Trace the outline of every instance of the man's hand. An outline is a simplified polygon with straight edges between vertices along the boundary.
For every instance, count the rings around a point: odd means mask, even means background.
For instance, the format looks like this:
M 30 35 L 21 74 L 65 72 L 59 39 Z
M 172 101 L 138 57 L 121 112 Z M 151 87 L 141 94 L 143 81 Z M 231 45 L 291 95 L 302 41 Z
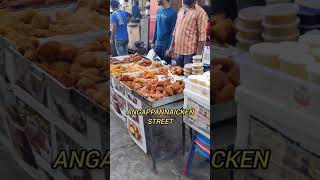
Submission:
M 173 57 L 173 49 L 171 48 L 167 50 L 165 54 L 167 57 Z
M 153 48 L 154 50 L 155 46 L 152 42 L 151 47 L 152 50 Z
M 110 40 L 110 46 L 113 46 L 114 44 L 114 42 L 111 38 Z

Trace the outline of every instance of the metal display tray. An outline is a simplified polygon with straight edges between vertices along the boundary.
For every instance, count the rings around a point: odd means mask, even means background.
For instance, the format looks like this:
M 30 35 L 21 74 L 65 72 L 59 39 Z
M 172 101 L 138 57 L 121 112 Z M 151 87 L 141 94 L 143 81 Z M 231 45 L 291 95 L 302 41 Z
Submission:
M 34 98 L 42 104 L 46 105 L 46 89 L 47 85 L 46 78 L 46 72 L 35 64 L 28 60 L 17 51 L 13 46 L 8 46 L 10 47 L 5 48 L 5 70 L 6 76 L 11 84 L 19 86 L 27 92 Z
M 73 105 L 77 108 L 83 112 L 84 112 L 95 120 L 103 124 L 106 124 L 108 119 L 110 110 L 97 103 L 94 101 L 80 90 L 73 88 L 71 91 L 71 100 Z M 104 86 L 108 88 L 107 82 L 99 85 L 100 87 Z
M 120 83 L 122 86 L 126 88 L 126 91 L 130 93 L 139 99 L 146 105 L 152 108 L 156 108 L 162 106 L 173 103 L 180 100 L 184 99 L 184 95 L 183 94 L 179 94 L 172 96 L 160 99 L 161 100 L 153 101 L 155 102 L 150 101 L 137 92 L 130 88 L 120 81 L 118 79 L 114 78 L 114 82 L 116 83 Z

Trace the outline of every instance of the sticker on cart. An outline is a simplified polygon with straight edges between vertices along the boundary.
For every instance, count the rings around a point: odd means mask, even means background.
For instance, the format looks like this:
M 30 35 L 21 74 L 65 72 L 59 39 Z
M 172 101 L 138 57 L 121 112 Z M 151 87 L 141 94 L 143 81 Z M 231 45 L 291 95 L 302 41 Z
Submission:
M 56 97 L 52 97 L 52 102 L 51 102 L 55 108 L 56 113 L 58 113 L 61 119 L 62 119 L 69 125 L 74 129 L 81 133 L 81 134 L 86 136 L 87 134 L 87 120 L 86 120 L 84 112 L 82 112 L 76 108 L 73 104 L 66 102 L 64 99 Z
M 140 100 L 132 94 L 131 93 L 127 93 L 127 95 L 129 102 L 131 102 L 133 106 L 137 109 L 142 109 L 142 104 L 141 100 Z
M 125 86 L 118 82 L 116 82 L 115 85 L 115 89 L 119 92 L 120 92 L 124 97 L 126 93 L 126 89 Z
M 59 152 L 61 152 L 63 150 L 68 151 L 65 153 L 70 154 L 71 154 L 71 150 L 76 150 L 80 152 L 81 150 L 85 150 L 82 146 L 75 141 L 60 129 L 56 127 L 57 150 Z M 81 179 L 92 180 L 92 176 L 91 172 L 87 169 L 80 169 L 75 166 L 71 169 L 62 169 L 63 174 L 69 179 L 71 180 L 76 179 Z
M 132 114 L 130 113 L 126 116 L 130 116 L 128 117 L 133 120 L 134 120 L 138 125 L 140 121 L 143 121 L 143 116 L 140 116 L 136 114 Z M 128 110 L 132 109 L 132 110 L 136 109 L 130 102 L 126 103 L 128 104 Z
M 34 153 L 38 154 L 41 158 L 45 159 L 48 163 L 52 161 L 51 142 L 51 135 L 50 124 L 47 120 L 43 119 L 40 115 L 35 112 L 32 112 L 33 114 L 29 116 L 26 128 L 26 135 L 31 145 L 31 147 Z
M 146 145 L 145 134 L 144 130 L 142 130 L 134 123 L 130 120 L 129 119 L 127 125 L 130 136 L 141 149 L 146 153 L 147 153 Z
M 293 96 L 294 100 L 298 105 L 302 106 L 306 107 L 304 106 L 309 106 L 310 104 L 310 96 L 309 92 L 307 88 L 303 86 L 298 86 L 293 89 Z
M 120 111 L 120 114 L 125 115 L 126 115 L 127 111 L 127 103 L 125 99 L 121 96 L 117 94 L 116 97 L 117 104 Z

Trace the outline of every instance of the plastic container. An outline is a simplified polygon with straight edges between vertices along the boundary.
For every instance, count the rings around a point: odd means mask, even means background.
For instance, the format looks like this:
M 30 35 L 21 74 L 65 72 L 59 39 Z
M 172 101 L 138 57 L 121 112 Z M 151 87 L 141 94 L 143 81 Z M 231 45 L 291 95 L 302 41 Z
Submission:
M 205 86 L 203 86 L 197 83 L 195 83 L 191 81 L 189 80 L 191 79 L 186 79 L 185 82 L 185 89 L 189 90 L 200 95 L 202 95 L 206 97 L 210 98 L 210 88 Z
M 320 48 L 317 48 L 312 50 L 312 54 L 315 58 L 315 61 L 318 63 L 320 63 Z
M 196 55 L 192 57 L 193 61 L 193 63 L 200 62 L 201 64 L 202 60 L 202 55 Z
M 282 52 L 284 51 L 293 52 L 306 53 L 310 53 L 311 51 L 311 49 L 306 45 L 302 43 L 293 41 L 283 41 L 281 42 L 280 43 L 280 48 Z
M 289 75 L 297 77 L 303 79 L 307 80 L 308 78 L 307 68 L 308 64 L 314 63 L 315 61 L 314 57 L 311 55 L 307 54 L 303 54 L 295 52 L 291 52 L 290 51 L 280 54 L 279 58 L 280 62 L 280 70 L 285 73 Z
M 275 102 L 279 103 L 283 106 L 290 107 L 290 110 L 293 106 L 297 107 L 303 111 L 315 116 L 316 117 L 320 116 L 319 106 L 320 108 L 320 86 L 306 80 L 303 80 L 286 74 L 280 71 L 274 70 L 270 68 L 254 63 L 253 62 L 249 54 L 242 54 L 234 59 L 240 66 L 240 79 L 241 85 Z
M 319 85 L 320 85 L 320 64 L 314 63 L 316 64 L 309 64 L 307 67 L 308 76 L 308 80 Z
M 238 19 L 244 27 L 252 29 L 257 29 L 261 28 L 262 13 L 261 15 L 261 13 L 264 8 L 264 6 L 252 6 L 254 7 L 245 8 L 240 10 L 238 14 Z
M 316 48 L 320 48 L 320 35 L 310 34 L 305 34 L 301 36 L 300 36 L 298 40 L 298 41 L 307 45 L 312 49 Z
M 193 63 L 192 68 L 192 70 L 194 70 L 197 69 L 195 70 L 199 69 L 203 69 L 203 63 Z
M 256 44 L 250 47 L 250 54 L 253 59 L 259 64 L 275 69 L 280 69 L 280 63 L 278 57 L 280 54 L 280 50 L 279 52 L 280 46 L 280 45 L 276 43 L 258 43 L 260 44 Z
M 262 28 L 256 29 L 252 29 L 244 27 L 243 28 L 239 22 L 237 22 L 236 25 L 237 31 L 238 29 L 238 34 L 242 37 L 246 39 L 253 40 L 260 40 L 262 39 L 261 35 L 262 31 Z
M 261 42 L 261 40 L 249 40 L 242 37 L 237 33 L 236 38 L 238 41 L 237 45 L 238 47 L 239 48 L 245 51 L 249 50 L 250 46 L 252 46 L 253 45 Z
M 281 36 L 271 36 L 268 34 L 263 33 L 262 35 L 263 39 L 267 42 L 274 42 L 289 41 L 295 41 L 297 40 L 300 33 L 298 32 L 296 33 L 291 35 Z
M 203 71 L 200 71 L 196 72 L 192 72 L 192 75 L 202 75 L 203 73 Z
M 192 71 L 193 64 L 191 63 L 187 64 L 185 64 L 184 67 L 185 71 L 193 72 Z
M 300 18 L 297 17 L 295 21 L 295 22 L 289 24 L 277 25 L 268 24 L 264 21 L 263 20 L 264 33 L 269 35 L 272 36 L 277 36 L 275 37 L 281 36 L 285 36 L 293 34 L 297 34 L 299 31 L 298 26 L 300 22 Z
M 262 13 L 264 17 L 263 19 L 267 24 L 278 25 L 285 24 L 289 24 L 295 22 L 297 17 L 298 10 L 298 6 L 294 4 L 290 3 L 282 3 L 280 4 L 275 4 L 269 5 L 265 7 Z
M 190 81 L 194 83 L 197 83 L 199 78 L 201 78 L 201 76 L 195 75 L 191 75 L 188 77 L 189 81 Z

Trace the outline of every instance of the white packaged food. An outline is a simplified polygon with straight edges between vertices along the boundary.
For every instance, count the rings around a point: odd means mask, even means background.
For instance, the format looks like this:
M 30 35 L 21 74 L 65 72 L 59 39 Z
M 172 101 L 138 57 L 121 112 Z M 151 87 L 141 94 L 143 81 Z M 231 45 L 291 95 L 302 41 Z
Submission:
M 280 67 L 280 63 L 278 57 L 280 54 L 280 50 L 279 52 L 280 46 L 280 45 L 276 43 L 258 43 L 260 44 L 256 44 L 250 47 L 250 54 L 257 63 L 263 65 L 267 66 L 274 69 L 279 69 Z
M 314 63 L 315 60 L 313 56 L 308 54 L 304 54 L 292 52 L 288 51 L 289 52 L 282 52 L 279 57 L 280 63 L 280 70 L 285 73 L 299 78 L 307 80 L 308 78 L 307 68 L 308 64 Z
M 320 64 L 316 63 L 312 63 L 308 65 L 307 68 L 308 76 L 308 80 L 317 84 L 320 85 Z
M 297 5 L 290 3 L 282 3 L 280 4 L 275 4 L 269 5 L 264 8 L 263 13 L 262 13 L 264 17 L 263 20 L 264 21 L 268 24 L 274 25 L 289 24 L 295 22 L 297 17 L 298 7 Z
M 264 6 L 252 6 L 254 7 L 250 7 L 242 9 L 239 11 L 238 16 L 239 19 L 238 19 L 244 27 L 256 29 L 261 27 L 262 14 L 261 13 L 264 8 Z

